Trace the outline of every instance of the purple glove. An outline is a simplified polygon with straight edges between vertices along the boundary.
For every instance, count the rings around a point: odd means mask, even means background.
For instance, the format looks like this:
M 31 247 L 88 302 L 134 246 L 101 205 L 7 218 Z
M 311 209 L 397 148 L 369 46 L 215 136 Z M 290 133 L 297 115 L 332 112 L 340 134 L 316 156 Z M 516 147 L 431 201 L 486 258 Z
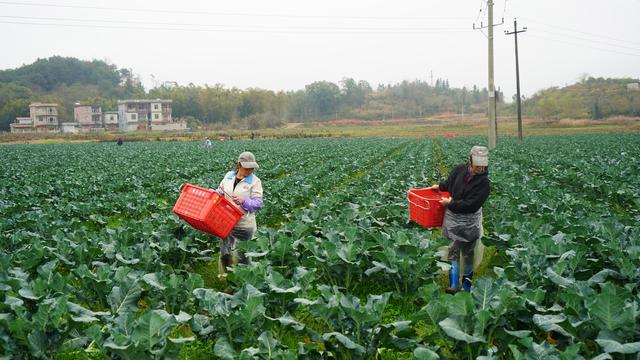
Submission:
M 263 207 L 263 201 L 261 197 L 258 197 L 254 198 L 247 198 L 242 202 L 241 207 L 246 211 L 251 213 L 255 213 Z

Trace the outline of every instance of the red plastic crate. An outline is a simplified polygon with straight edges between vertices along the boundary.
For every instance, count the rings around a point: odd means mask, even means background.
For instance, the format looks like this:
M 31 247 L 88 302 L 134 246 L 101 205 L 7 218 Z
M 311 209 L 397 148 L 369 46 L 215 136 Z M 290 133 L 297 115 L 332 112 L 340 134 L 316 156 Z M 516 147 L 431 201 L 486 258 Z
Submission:
M 410 220 L 411 220 L 425 227 L 441 227 L 446 207 L 442 206 L 439 202 L 443 197 L 450 197 L 450 193 L 428 188 L 422 189 L 410 189 L 407 194 L 410 207 Z
M 218 237 L 223 238 L 227 237 L 233 228 L 244 214 L 244 212 L 224 197 L 219 195 L 216 191 L 200 187 L 190 184 L 183 185 L 181 194 L 173 209 L 173 212 L 195 228 Z

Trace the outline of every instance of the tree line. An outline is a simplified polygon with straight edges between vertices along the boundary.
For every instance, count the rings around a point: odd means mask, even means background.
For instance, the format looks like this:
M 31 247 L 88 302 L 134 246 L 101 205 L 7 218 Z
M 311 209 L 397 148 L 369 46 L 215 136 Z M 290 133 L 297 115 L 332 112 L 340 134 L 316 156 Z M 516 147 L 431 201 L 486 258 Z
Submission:
M 145 91 L 138 76 L 130 69 L 120 68 L 99 60 L 85 61 L 73 58 L 55 56 L 13 69 L 0 71 L 0 131 L 6 131 L 17 116 L 29 116 L 28 104 L 35 101 L 59 103 L 59 119 L 64 122 L 73 121 L 73 104 L 79 101 L 99 105 L 105 110 L 115 110 L 118 99 L 168 98 L 173 100 L 173 117 L 186 119 L 193 127 L 203 124 L 252 128 L 276 127 L 288 122 L 310 122 L 342 119 L 381 120 L 399 118 L 418 118 L 446 112 L 463 113 L 486 112 L 488 93 L 485 87 L 451 88 L 447 79 L 437 79 L 433 84 L 422 80 L 404 81 L 393 84 L 380 84 L 373 86 L 366 81 L 346 77 L 337 83 L 326 81 L 316 81 L 296 91 L 274 91 L 256 88 L 240 89 L 226 87 L 220 84 L 197 86 L 193 84 L 183 85 L 169 82 Z M 638 92 L 629 92 L 625 84 L 638 80 L 626 79 L 598 79 L 590 78 L 568 87 L 543 90 L 524 100 L 524 115 L 546 118 L 585 117 L 601 118 L 618 115 L 638 116 L 640 109 Z M 503 102 L 502 94 L 498 94 L 500 110 L 503 114 L 516 112 L 514 106 Z
M 434 85 L 421 80 L 378 85 L 374 88 L 367 81 L 345 78 L 338 82 L 316 81 L 297 91 L 274 91 L 256 88 L 241 89 L 227 88 L 220 84 L 199 86 L 168 83 L 146 90 L 131 69 L 123 69 L 99 60 L 85 61 L 73 58 L 55 56 L 13 69 L 0 71 L 0 130 L 7 130 L 16 117 L 29 115 L 29 102 L 55 102 L 59 104 L 59 117 L 61 121 L 73 121 L 73 104 L 79 101 L 99 105 L 105 110 L 116 110 L 117 99 L 136 98 L 167 98 L 173 100 L 173 117 L 186 119 L 193 124 L 214 124 L 254 128 L 279 126 L 288 122 L 309 122 L 343 118 L 372 120 L 426 116 L 448 111 L 483 111 L 486 106 L 487 90 L 478 88 L 451 88 L 447 79 L 437 79 Z

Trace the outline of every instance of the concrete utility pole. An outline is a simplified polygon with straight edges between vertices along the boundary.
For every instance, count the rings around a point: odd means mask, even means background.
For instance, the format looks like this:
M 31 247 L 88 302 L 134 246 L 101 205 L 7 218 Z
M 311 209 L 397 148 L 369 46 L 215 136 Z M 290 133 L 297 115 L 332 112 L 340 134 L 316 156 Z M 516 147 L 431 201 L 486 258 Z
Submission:
M 512 32 L 505 31 L 505 35 L 514 35 L 515 43 L 515 49 L 516 71 L 517 95 L 517 110 L 518 132 L 518 138 L 521 142 L 523 138 L 522 127 L 521 104 L 520 86 L 519 75 L 519 68 L 518 45 L 518 33 L 526 32 L 527 28 L 525 27 L 521 30 L 517 30 L 517 21 L 518 20 L 514 19 L 514 31 Z
M 493 7 L 494 3 L 493 0 L 487 0 L 488 21 L 488 25 L 486 26 L 488 30 L 488 94 L 488 123 L 488 145 L 489 149 L 495 148 L 496 144 L 497 131 L 496 112 L 497 101 L 496 100 L 496 94 L 494 80 L 494 70 L 493 27 L 503 24 L 504 20 L 499 24 L 493 24 Z M 476 28 L 474 23 L 474 29 L 484 29 L 482 22 L 480 27 Z
M 495 148 L 497 140 L 496 141 L 497 134 L 496 111 L 496 102 L 494 78 L 494 64 L 493 31 L 493 0 L 488 0 L 488 67 L 489 97 L 488 101 L 489 113 L 489 149 Z

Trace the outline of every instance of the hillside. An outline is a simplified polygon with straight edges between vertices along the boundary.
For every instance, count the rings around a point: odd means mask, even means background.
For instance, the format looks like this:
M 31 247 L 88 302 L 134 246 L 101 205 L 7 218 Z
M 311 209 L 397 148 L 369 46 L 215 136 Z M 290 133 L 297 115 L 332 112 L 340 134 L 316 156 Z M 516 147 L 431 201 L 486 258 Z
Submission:
M 101 60 L 83 61 L 75 58 L 55 56 L 47 59 L 38 59 L 33 63 L 14 69 L 0 71 L 0 131 L 7 131 L 10 123 L 14 121 L 16 116 L 27 116 L 29 112 L 28 106 L 30 102 L 37 101 L 55 102 L 59 104 L 59 113 L 61 121 L 73 121 L 73 104 L 78 101 L 91 101 L 111 108 L 115 107 L 115 101 L 119 98 L 135 96 L 144 96 L 145 92 L 138 78 L 128 69 L 120 69 Z
M 613 116 L 640 116 L 640 91 L 628 89 L 627 84 L 640 82 L 638 79 L 624 78 L 615 79 L 609 78 L 597 78 L 589 77 L 577 83 L 561 88 L 551 88 L 540 91 L 524 101 L 523 106 L 523 113 L 530 116 L 536 116 L 545 119 L 578 118 L 584 118 L 601 119 Z

